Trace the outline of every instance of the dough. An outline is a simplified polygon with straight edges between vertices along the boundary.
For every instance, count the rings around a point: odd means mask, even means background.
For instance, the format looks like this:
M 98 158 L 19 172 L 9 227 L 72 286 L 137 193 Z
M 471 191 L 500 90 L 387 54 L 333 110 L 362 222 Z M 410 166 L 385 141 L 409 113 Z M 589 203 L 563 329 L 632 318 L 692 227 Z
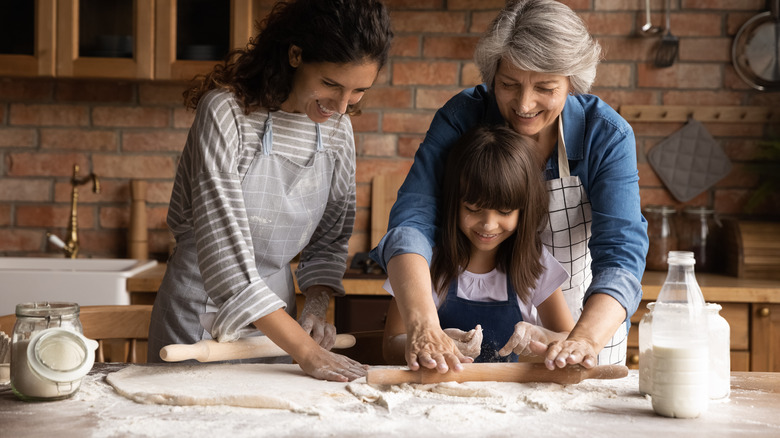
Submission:
M 107 382 L 119 393 L 125 397 L 140 403 L 184 406 L 195 405 L 225 405 L 252 408 L 282 409 L 305 413 L 316 414 L 331 410 L 342 410 L 362 403 L 346 390 L 347 383 L 323 381 L 307 376 L 298 365 L 286 364 L 195 364 L 191 365 L 131 365 L 106 377 Z

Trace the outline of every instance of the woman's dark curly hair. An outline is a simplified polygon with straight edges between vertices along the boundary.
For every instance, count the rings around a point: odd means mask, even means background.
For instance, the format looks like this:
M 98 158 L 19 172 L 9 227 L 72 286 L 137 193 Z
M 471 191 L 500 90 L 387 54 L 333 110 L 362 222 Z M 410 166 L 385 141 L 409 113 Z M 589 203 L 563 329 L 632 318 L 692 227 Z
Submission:
M 304 63 L 324 62 L 341 64 L 371 62 L 376 62 L 381 70 L 386 62 L 393 34 L 390 28 L 390 18 L 384 5 L 378 0 L 292 0 L 278 2 L 267 17 L 258 24 L 259 33 L 242 49 L 236 49 L 227 54 L 224 62 L 218 65 L 208 74 L 196 77 L 199 83 L 184 92 L 185 106 L 194 109 L 203 95 L 209 90 L 220 88 L 230 90 L 242 105 L 246 114 L 258 109 L 278 110 L 291 92 L 294 69 L 289 62 L 288 52 L 291 45 L 301 47 L 301 58 Z M 347 113 L 356 114 L 357 110 L 351 106 Z

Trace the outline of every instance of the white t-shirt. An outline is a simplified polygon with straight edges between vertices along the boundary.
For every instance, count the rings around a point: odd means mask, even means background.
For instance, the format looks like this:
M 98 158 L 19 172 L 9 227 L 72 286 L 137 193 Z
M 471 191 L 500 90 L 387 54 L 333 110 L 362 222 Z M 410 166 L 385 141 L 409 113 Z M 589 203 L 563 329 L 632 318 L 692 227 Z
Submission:
M 559 262 L 543 246 L 542 251 L 542 265 L 546 268 L 537 281 L 536 287 L 532 289 L 529 303 L 524 303 L 514 294 L 524 321 L 539 326 L 543 325 L 538 315 L 537 306 L 544 302 L 553 292 L 569 279 L 569 275 Z M 465 270 L 458 278 L 457 296 L 464 299 L 483 302 L 502 301 L 506 300 L 507 294 L 507 281 L 506 274 L 495 270 L 480 275 Z M 432 289 L 432 296 L 437 309 L 440 305 L 438 294 Z M 393 291 L 388 280 L 384 284 L 383 288 L 394 296 Z

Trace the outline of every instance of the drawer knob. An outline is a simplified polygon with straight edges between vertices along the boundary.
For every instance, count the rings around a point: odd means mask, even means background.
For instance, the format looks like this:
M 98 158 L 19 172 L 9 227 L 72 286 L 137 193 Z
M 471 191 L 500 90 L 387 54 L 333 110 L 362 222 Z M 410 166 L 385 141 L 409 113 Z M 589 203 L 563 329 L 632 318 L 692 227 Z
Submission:
M 629 362 L 632 364 L 638 364 L 639 362 L 639 355 L 637 354 L 632 354 L 629 359 Z
M 767 307 L 761 307 L 758 312 L 759 316 L 764 317 L 768 317 L 770 314 L 770 309 Z

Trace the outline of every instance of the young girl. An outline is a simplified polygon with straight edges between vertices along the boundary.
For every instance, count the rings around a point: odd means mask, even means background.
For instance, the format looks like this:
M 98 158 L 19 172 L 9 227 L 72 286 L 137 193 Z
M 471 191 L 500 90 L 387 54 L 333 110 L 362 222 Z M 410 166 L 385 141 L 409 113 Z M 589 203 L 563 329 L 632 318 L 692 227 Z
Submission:
M 518 354 L 528 354 L 529 339 L 543 339 L 548 343 L 566 338 L 574 323 L 560 288 L 569 275 L 541 244 L 540 235 L 548 216 L 548 194 L 540 171 L 543 161 L 535 152 L 533 141 L 504 126 L 476 128 L 463 136 L 449 154 L 442 183 L 441 236 L 432 260 L 433 299 L 437 308 L 441 326 L 456 342 L 462 354 L 481 362 L 518 361 Z M 406 341 L 405 328 L 394 297 L 388 312 L 384 336 L 384 356 L 389 363 L 405 363 L 404 352 Z M 388 281 L 384 287 L 392 293 Z
M 290 355 L 277 360 L 298 363 L 305 373 L 320 379 L 348 381 L 366 374 L 364 366 L 346 357 L 328 351 L 335 342 L 335 327 L 326 321 L 325 314 L 332 295 L 344 294 L 341 280 L 346 267 L 347 247 L 355 219 L 355 148 L 350 116 L 358 112 L 357 105 L 387 60 L 392 34 L 388 12 L 380 0 L 292 0 L 277 3 L 262 24 L 261 32 L 244 49 L 234 52 L 185 95 L 187 107 L 195 109 L 195 117 L 177 169 L 167 221 L 176 239 L 176 247 L 168 262 L 166 272 L 155 300 L 149 334 L 149 362 L 160 362 L 159 349 L 169 344 L 190 344 L 210 337 L 224 343 L 260 331 Z M 296 297 L 290 262 L 300 253 L 296 277 L 306 299 L 300 319 L 296 322 Z

